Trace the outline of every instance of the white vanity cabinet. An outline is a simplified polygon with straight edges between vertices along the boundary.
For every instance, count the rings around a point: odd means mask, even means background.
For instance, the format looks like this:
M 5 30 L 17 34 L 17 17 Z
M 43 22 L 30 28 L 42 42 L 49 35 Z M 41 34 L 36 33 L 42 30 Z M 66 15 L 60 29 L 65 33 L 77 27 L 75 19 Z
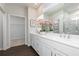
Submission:
M 52 56 L 66 56 L 64 53 L 56 49 L 52 50 L 53 51 L 52 55 L 53 54 Z
M 51 49 L 48 47 L 49 46 L 44 43 L 40 43 L 39 48 L 39 54 L 42 56 L 51 56 Z
M 41 56 L 79 56 L 79 48 L 77 43 L 71 42 L 71 41 L 63 42 L 67 40 L 64 40 L 64 41 L 58 41 L 62 39 L 55 38 L 55 37 L 54 38 L 53 37 L 49 38 L 50 37 L 44 36 L 44 35 L 40 35 L 40 34 L 33 34 L 31 33 L 30 37 L 31 37 L 31 46 L 34 48 L 36 52 Z M 63 39 L 62 40 L 63 40 Z
M 41 37 L 35 36 L 37 35 L 30 34 L 31 41 L 31 45 L 40 56 L 66 56 L 64 54 L 51 46 L 53 43 L 51 45 L 47 43 L 49 42 L 46 41 L 47 39 Z M 50 41 L 49 43 L 51 43 Z M 44 42 L 44 40 L 45 40 L 45 41 Z
M 40 56 L 51 56 L 51 50 L 48 45 L 44 43 L 41 41 L 39 40 L 43 39 L 35 36 L 36 35 L 31 35 L 31 44 L 32 46 L 35 50 Z
M 33 48 L 34 48 L 37 53 L 39 53 L 38 49 L 39 47 L 38 42 L 33 34 L 32 36 L 31 34 L 31 44 Z

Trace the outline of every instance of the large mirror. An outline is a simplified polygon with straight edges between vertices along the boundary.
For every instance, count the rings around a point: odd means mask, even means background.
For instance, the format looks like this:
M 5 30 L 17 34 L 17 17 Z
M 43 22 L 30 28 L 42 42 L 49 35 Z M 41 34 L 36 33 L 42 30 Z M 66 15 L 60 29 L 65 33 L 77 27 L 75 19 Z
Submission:
M 78 35 L 79 33 L 79 3 L 65 3 L 61 4 L 62 3 L 58 4 L 55 6 L 48 9 L 44 14 L 45 15 L 47 19 L 54 20 L 52 21 L 53 25 L 53 32 L 56 33 L 60 33 L 71 34 Z
M 57 33 L 61 33 L 70 34 L 79 35 L 79 3 L 45 3 L 41 5 L 43 6 L 43 11 L 41 14 L 41 15 L 38 16 L 38 19 L 42 18 L 42 19 L 46 20 L 50 20 L 52 24 L 52 27 L 53 31 L 51 32 Z M 43 26 L 43 30 L 47 29 L 45 30 L 49 32 L 48 29 L 48 27 L 44 29 L 44 28 Z M 33 24 L 32 25 L 33 27 Z M 34 26 L 35 26 L 35 25 L 34 24 Z
M 44 13 L 45 18 L 51 20 L 53 25 L 52 24 L 53 30 L 53 32 L 56 33 L 63 33 L 63 17 L 64 13 L 63 12 L 63 8 L 64 4 L 60 3 L 62 4 L 51 4 L 51 6 L 49 6 L 48 11 L 47 9 Z
M 64 6 L 64 15 L 63 28 L 63 32 L 69 34 L 79 35 L 79 3 L 65 3 Z

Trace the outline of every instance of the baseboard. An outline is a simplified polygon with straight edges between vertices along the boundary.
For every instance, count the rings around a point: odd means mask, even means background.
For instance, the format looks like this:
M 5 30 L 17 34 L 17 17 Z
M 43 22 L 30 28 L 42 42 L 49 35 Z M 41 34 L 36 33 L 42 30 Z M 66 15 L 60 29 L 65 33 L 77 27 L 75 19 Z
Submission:
M 32 46 L 29 44 L 27 44 L 27 46 Z
M 26 43 L 25 41 L 25 45 L 29 45 Z
M 14 39 L 16 40 L 11 40 L 10 43 L 10 47 L 18 46 L 21 45 L 25 44 L 25 40 L 21 39 Z
M 0 49 L 1 50 L 6 50 L 10 48 L 15 46 L 24 45 L 25 44 L 26 45 L 24 41 L 25 40 L 15 40 L 11 41 L 11 43 L 10 47 L 8 46 L 2 49 Z
M 4 50 L 4 51 L 10 48 L 11 47 L 8 47 L 1 49 Z
M 3 50 L 1 47 L 0 50 Z

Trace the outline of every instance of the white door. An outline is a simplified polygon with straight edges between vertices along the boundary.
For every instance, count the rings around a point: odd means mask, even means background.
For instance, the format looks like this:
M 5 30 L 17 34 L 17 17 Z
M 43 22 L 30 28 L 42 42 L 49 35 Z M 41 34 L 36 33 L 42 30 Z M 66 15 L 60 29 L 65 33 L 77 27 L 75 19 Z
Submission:
M 9 39 L 10 47 L 16 46 L 20 45 L 25 44 L 25 17 L 22 16 L 10 15 L 9 22 Z

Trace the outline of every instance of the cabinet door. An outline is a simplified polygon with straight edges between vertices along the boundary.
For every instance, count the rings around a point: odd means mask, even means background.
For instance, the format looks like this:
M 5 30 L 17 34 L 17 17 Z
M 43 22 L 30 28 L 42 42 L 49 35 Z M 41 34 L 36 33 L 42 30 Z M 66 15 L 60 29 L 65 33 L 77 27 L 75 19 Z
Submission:
M 54 56 L 66 56 L 64 53 L 55 49 L 55 53 Z
M 30 34 L 31 44 L 31 45 L 34 49 L 34 39 L 32 35 L 33 34 Z
M 53 47 L 52 49 L 51 56 L 68 56 L 66 54 L 57 49 Z
M 37 43 L 35 39 L 35 37 L 32 33 L 30 36 L 31 40 L 31 45 L 35 50 L 36 46 L 36 42 Z
M 37 37 L 34 35 L 33 36 L 32 34 L 31 39 L 32 43 L 31 41 L 32 45 L 31 43 L 32 46 L 35 50 L 40 56 L 51 56 L 51 50 L 48 45 L 43 42 L 42 41 L 41 39 L 43 38 Z M 41 40 L 41 41 L 40 42 L 40 40 Z
M 43 56 L 51 56 L 51 49 L 49 47 L 45 46 L 43 46 Z
M 38 51 L 39 47 L 38 42 L 36 39 L 35 41 L 33 37 L 32 40 L 31 45 L 39 55 L 39 49 Z
M 65 56 L 60 53 L 56 53 L 55 56 Z
M 55 52 L 54 48 L 52 48 L 51 55 L 51 56 L 55 56 L 56 53 Z
M 47 46 L 49 45 L 45 45 L 47 44 L 41 42 L 39 46 L 39 54 L 42 56 L 51 56 L 51 49 Z

